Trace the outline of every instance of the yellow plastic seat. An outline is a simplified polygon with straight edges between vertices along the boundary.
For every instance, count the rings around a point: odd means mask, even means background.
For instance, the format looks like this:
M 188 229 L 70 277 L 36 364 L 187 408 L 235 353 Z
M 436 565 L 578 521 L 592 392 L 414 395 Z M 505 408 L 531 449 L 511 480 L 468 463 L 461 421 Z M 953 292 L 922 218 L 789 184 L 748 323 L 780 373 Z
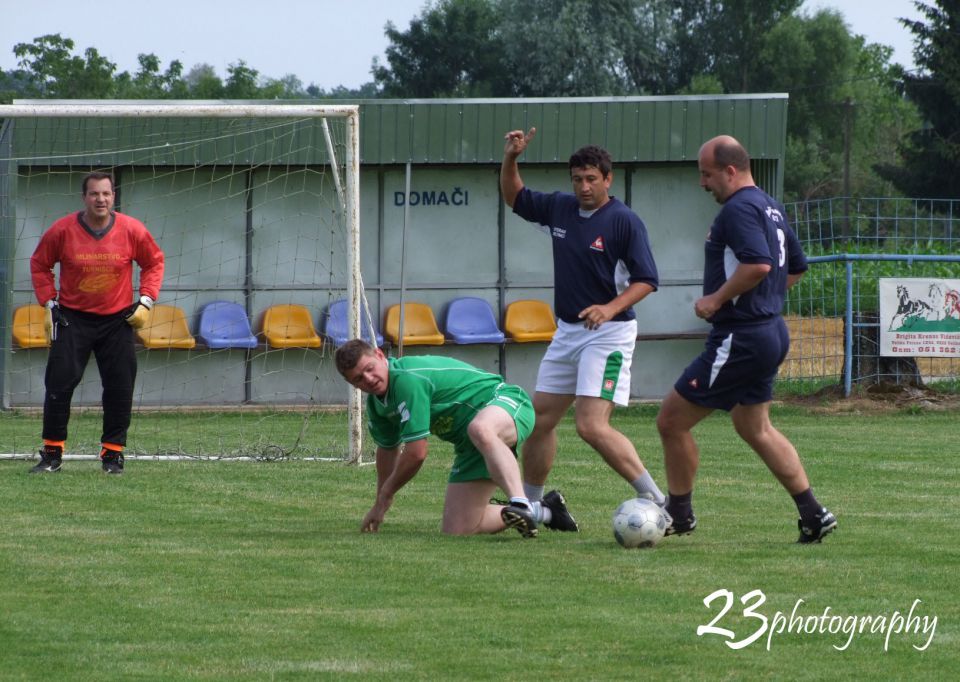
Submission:
M 549 305 L 541 300 L 520 300 L 507 305 L 504 322 L 504 331 L 516 342 L 521 343 L 551 341 L 557 329 L 556 321 Z
M 31 348 L 50 347 L 44 329 L 44 319 L 46 311 L 41 305 L 31 304 L 16 309 L 14 313 L 12 335 L 15 342 L 22 348 Z
M 263 323 L 263 333 L 269 345 L 274 348 L 318 348 L 322 346 L 322 341 L 313 324 L 310 312 L 305 306 L 296 304 L 279 304 L 270 307 L 265 311 Z
M 444 337 L 439 329 L 431 308 L 425 303 L 404 303 L 404 324 L 403 345 L 444 345 Z M 383 332 L 385 337 L 394 344 L 400 344 L 400 304 L 395 304 L 388 309 Z
M 184 311 L 178 307 L 160 304 L 155 304 L 148 316 L 147 321 L 143 328 L 137 330 L 137 334 L 142 344 L 149 349 L 193 349 L 196 345 L 196 339 L 191 335 Z

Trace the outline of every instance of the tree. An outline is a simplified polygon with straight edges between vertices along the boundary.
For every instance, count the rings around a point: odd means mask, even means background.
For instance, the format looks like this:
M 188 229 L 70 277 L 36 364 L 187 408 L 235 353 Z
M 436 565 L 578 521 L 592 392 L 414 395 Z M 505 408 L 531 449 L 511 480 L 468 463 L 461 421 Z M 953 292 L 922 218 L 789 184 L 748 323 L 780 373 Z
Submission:
M 413 18 L 407 31 L 401 32 L 389 21 L 384 30 L 390 42 L 385 52 L 387 67 L 374 58 L 372 70 L 374 80 L 386 97 L 454 97 L 505 96 L 512 94 L 512 73 L 504 69 L 503 48 L 498 32 L 500 20 L 495 3 L 490 0 L 439 0 L 435 6 L 427 5 L 420 16 Z
M 805 199 L 849 193 L 855 195 L 886 193 L 882 181 L 871 169 L 875 163 L 894 151 L 891 144 L 914 117 L 913 107 L 899 96 L 897 85 L 900 69 L 889 62 L 892 52 L 888 47 L 866 43 L 863 37 L 851 33 L 841 14 L 833 10 L 820 10 L 811 16 L 797 15 L 786 17 L 767 33 L 755 58 L 751 78 L 759 91 L 787 92 L 790 96 L 787 123 L 787 147 L 785 163 L 785 193 L 789 199 Z
M 76 98 L 110 98 L 116 95 L 113 75 L 117 66 L 100 55 L 96 48 L 86 48 L 83 57 L 73 55 L 74 41 L 59 34 L 49 34 L 34 39 L 33 43 L 19 43 L 14 46 L 14 54 L 20 59 L 19 64 L 29 84 L 29 94 L 40 97 L 71 99 Z
M 191 99 L 221 99 L 224 95 L 223 83 L 211 65 L 202 63 L 191 68 L 185 79 Z
M 673 30 L 669 3 L 658 0 L 500 0 L 501 27 L 505 53 L 517 93 L 526 96 L 593 96 L 639 94 L 660 94 L 667 81 L 668 62 L 666 55 L 671 51 Z
M 236 63 L 232 63 L 227 67 L 228 77 L 224 85 L 224 96 L 229 99 L 256 99 L 260 96 L 258 84 L 259 71 L 248 66 L 244 60 L 240 60 Z
M 768 39 L 768 35 L 780 22 L 789 17 L 799 8 L 804 0 L 679 0 L 673 3 L 673 23 L 675 34 L 670 55 L 674 90 L 688 87 L 697 75 L 706 73 L 714 75 L 722 84 L 726 92 L 739 93 L 758 91 L 754 76 L 758 63 L 756 57 Z
M 182 76 L 183 68 L 182 63 L 177 60 L 172 61 L 165 72 L 160 72 L 160 59 L 152 54 L 138 54 L 138 60 L 140 67 L 132 78 L 129 73 L 123 72 L 116 77 L 117 97 L 125 99 L 180 99 L 187 98 L 189 94 L 188 86 Z
M 876 166 L 877 173 L 891 181 L 908 196 L 935 198 L 960 198 L 960 120 L 957 115 L 960 105 L 960 3 L 956 0 L 939 0 L 934 5 L 913 2 L 926 19 L 926 23 L 920 21 L 900 20 L 914 35 L 914 57 L 920 69 L 919 73 L 905 74 L 903 81 L 904 93 L 917 105 L 925 122 L 924 126 L 914 130 L 905 137 L 899 149 L 903 163 L 883 163 Z
M 14 99 L 24 97 L 30 95 L 30 81 L 24 71 L 20 70 L 16 70 L 4 71 L 0 70 L 0 103 L 5 104 L 11 103 Z

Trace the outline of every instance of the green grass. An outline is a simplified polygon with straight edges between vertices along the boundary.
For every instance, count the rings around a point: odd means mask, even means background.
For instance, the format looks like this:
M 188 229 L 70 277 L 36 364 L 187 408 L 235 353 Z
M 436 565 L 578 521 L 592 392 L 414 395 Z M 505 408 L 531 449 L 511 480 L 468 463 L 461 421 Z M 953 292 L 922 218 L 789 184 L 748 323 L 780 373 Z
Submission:
M 837 514 L 841 527 L 820 546 L 797 546 L 794 505 L 720 414 L 697 427 L 702 459 L 695 503 L 701 526 L 692 536 L 665 539 L 655 550 L 622 550 L 611 537 L 610 514 L 631 492 L 564 424 L 551 485 L 563 490 L 584 531 L 523 541 L 516 533 L 468 538 L 444 538 L 438 530 L 450 450 L 436 441 L 422 473 L 401 492 L 379 535 L 360 535 L 357 525 L 373 498 L 374 468 L 310 462 L 130 462 L 123 477 L 104 477 L 93 462 L 67 462 L 59 475 L 29 477 L 25 461 L 0 461 L 0 679 L 432 679 L 711 679 L 950 679 L 959 667 L 960 571 L 956 413 L 825 415 L 788 407 L 775 409 L 774 420 L 799 448 L 818 494 Z M 939 618 L 932 644 L 920 653 L 925 636 L 893 634 L 885 652 L 883 634 L 863 632 L 843 652 L 844 633 L 781 634 L 734 652 L 716 635 L 697 636 L 697 628 L 716 617 L 722 599 L 705 608 L 703 599 L 719 588 L 734 593 L 734 607 L 718 624 L 745 638 L 761 621 L 742 614 L 741 595 L 762 589 L 767 601 L 756 610 L 770 619 L 796 606 L 803 615 L 878 616 L 907 611 L 920 598 L 919 614 Z M 659 482 L 664 477 L 652 406 L 617 411 L 615 423 L 631 437 Z M 25 419 L 36 429 L 36 418 L 6 416 L 2 428 Z

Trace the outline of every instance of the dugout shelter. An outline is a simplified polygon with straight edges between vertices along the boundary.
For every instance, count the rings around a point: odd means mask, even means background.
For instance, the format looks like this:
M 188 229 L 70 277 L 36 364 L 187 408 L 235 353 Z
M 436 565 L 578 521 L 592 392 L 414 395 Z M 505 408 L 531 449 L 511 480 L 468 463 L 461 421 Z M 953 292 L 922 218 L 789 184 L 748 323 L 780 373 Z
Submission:
M 787 107 L 786 94 L 536 99 L 371 100 L 360 102 L 359 249 L 363 285 L 375 327 L 382 329 L 388 309 L 404 301 L 426 304 L 441 323 L 452 300 L 470 297 L 487 301 L 501 327 L 507 307 L 520 299 L 553 302 L 551 243 L 537 228 L 515 217 L 500 198 L 498 176 L 506 130 L 536 128 L 538 133 L 520 161 L 524 183 L 540 191 L 570 190 L 567 159 L 582 144 L 607 147 L 614 161 L 613 194 L 632 207 L 645 222 L 660 275 L 661 289 L 637 306 L 639 329 L 630 395 L 635 399 L 662 398 L 687 362 L 699 351 L 708 326 L 693 315 L 692 302 L 700 295 L 704 238 L 718 205 L 698 185 L 697 152 L 703 141 L 720 133 L 736 136 L 750 150 L 756 182 L 777 197 L 782 193 Z M 139 349 L 138 405 L 343 404 L 347 393 L 331 362 L 333 343 L 325 338 L 322 347 L 271 348 L 263 335 L 264 312 L 277 305 L 303 306 L 321 334 L 326 313 L 345 291 L 342 237 L 325 222 L 324 214 L 336 212 L 337 182 L 321 168 L 332 153 L 312 131 L 272 137 L 269 126 L 252 131 L 231 120 L 136 119 L 135 125 L 81 118 L 47 124 L 36 118 L 5 119 L 0 135 L 0 342 L 0 387 L 4 407 L 42 406 L 45 349 L 17 347 L 11 330 L 15 310 L 34 302 L 28 263 L 39 236 L 57 217 L 81 209 L 79 179 L 89 170 L 111 170 L 117 178 L 117 209 L 143 220 L 168 256 L 160 302 L 180 307 L 194 336 L 198 334 L 203 309 L 218 301 L 244 308 L 258 345 L 224 349 L 199 342 L 193 348 Z M 404 347 L 403 352 L 451 355 L 496 372 L 532 391 L 545 342 L 517 343 L 508 338 L 501 342 Z M 74 400 L 74 405 L 96 404 L 101 390 L 93 362 Z

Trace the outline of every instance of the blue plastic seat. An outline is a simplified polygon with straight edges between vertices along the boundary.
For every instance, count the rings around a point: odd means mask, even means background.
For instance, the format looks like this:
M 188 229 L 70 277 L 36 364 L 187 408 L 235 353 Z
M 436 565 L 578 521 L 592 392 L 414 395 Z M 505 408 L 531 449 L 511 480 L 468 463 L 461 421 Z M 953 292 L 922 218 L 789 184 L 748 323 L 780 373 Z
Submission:
M 348 306 L 346 300 L 342 299 L 332 302 L 326 312 L 323 334 L 332 341 L 336 348 L 350 340 L 348 317 Z M 375 343 L 371 340 L 369 329 L 366 324 L 361 324 L 361 337 L 369 343 Z M 383 335 L 376 333 L 375 346 L 383 347 Z
M 200 317 L 199 336 L 204 343 L 210 348 L 216 349 L 229 348 L 246 348 L 251 349 L 257 347 L 257 339 L 252 333 L 250 324 L 243 306 L 229 301 L 214 301 L 203 307 Z
M 489 303 L 481 298 L 471 297 L 456 298 L 449 304 L 446 316 L 445 333 L 447 337 L 457 344 L 500 343 L 504 341 L 505 335 L 498 327 L 495 315 Z

